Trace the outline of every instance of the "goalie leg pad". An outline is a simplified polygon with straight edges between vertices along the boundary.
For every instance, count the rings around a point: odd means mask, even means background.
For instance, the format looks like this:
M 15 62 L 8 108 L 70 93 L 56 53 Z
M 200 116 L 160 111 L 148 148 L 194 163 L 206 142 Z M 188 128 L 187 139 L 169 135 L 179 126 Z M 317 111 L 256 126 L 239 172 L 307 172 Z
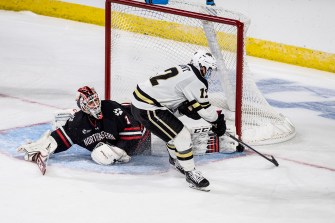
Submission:
M 92 152 L 91 154 L 91 158 L 97 163 L 103 165 L 110 165 L 118 162 L 119 163 L 125 163 L 130 161 L 131 157 L 127 155 L 127 153 L 123 150 L 115 146 L 113 146 L 103 143 L 99 143 Z
M 220 140 L 220 152 L 235 152 L 238 145 L 238 143 L 234 140 L 228 136 L 224 135 L 219 138 Z M 229 124 L 228 123 L 226 132 L 236 137 L 239 137 L 236 134 L 235 126 L 231 124 Z

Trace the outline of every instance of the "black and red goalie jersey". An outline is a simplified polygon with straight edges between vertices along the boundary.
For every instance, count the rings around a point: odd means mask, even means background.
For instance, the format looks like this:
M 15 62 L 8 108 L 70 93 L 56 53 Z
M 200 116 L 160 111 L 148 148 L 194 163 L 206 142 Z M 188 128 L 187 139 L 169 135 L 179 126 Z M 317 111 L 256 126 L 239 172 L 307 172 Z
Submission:
M 122 105 L 114 101 L 106 100 L 102 100 L 101 105 L 102 119 L 97 119 L 86 113 L 81 110 L 75 113 L 73 118 L 70 118 L 65 125 L 52 132 L 51 135 L 56 141 L 58 145 L 54 153 L 58 153 L 67 150 L 74 144 L 76 144 L 90 151 L 94 149 L 99 142 L 101 142 L 116 146 L 126 151 L 128 155 L 141 154 L 146 149 L 139 145 L 148 139 L 149 134 L 138 121 L 133 118 L 129 109 L 129 105 Z

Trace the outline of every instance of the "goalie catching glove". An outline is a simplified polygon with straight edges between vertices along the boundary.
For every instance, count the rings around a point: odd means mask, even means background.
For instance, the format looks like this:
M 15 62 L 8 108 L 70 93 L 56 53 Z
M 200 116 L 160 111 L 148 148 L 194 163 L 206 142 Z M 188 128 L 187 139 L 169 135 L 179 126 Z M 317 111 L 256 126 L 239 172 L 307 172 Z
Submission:
M 91 155 L 92 158 L 96 163 L 104 165 L 110 165 L 116 163 L 126 163 L 130 161 L 131 157 L 127 155 L 127 153 L 123 150 L 115 146 L 109 145 L 101 142 L 97 144 L 97 145 L 92 152 Z
M 220 136 L 224 135 L 224 134 L 226 131 L 226 122 L 224 118 L 224 115 L 223 114 L 219 114 L 218 119 L 214 122 L 210 123 L 212 124 L 212 131 L 220 137 Z
M 40 154 L 43 161 L 46 161 L 50 154 L 51 154 L 55 151 L 57 147 L 57 143 L 54 138 L 49 134 L 51 134 L 50 130 L 47 130 L 42 136 L 42 137 L 35 142 L 32 142 L 18 147 L 17 150 L 20 153 L 25 153 L 24 158 L 26 160 L 35 162 L 39 154 Z
M 198 113 L 198 112 L 201 108 L 200 104 L 196 101 L 194 100 L 190 102 L 188 101 L 184 101 L 178 108 L 179 113 L 183 115 L 185 115 L 190 118 L 195 120 L 199 120 L 201 117 Z

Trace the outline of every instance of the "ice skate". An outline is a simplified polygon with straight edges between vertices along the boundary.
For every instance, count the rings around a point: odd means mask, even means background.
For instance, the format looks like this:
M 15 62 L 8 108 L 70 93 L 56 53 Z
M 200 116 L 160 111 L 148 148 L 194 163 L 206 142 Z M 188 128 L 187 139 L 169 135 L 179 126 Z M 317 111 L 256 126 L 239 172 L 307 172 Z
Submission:
M 207 192 L 210 191 L 207 187 L 208 187 L 210 183 L 209 182 L 207 179 L 202 176 L 201 172 L 194 169 L 195 170 L 189 171 L 185 171 L 186 180 L 189 184 L 190 182 L 190 187 L 194 189 L 205 191 Z

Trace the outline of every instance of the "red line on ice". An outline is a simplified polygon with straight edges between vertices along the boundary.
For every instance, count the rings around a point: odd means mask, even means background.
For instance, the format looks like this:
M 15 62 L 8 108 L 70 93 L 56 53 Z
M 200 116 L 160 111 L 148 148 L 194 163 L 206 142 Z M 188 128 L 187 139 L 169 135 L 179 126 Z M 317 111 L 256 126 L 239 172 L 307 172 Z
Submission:
M 0 97 L 10 98 L 20 100 L 24 102 L 30 103 L 32 104 L 36 104 L 44 106 L 53 108 L 62 109 L 62 108 L 55 106 L 50 105 L 38 102 L 26 99 L 17 97 L 4 94 L 1 94 L 0 92 Z
M 317 168 L 324 169 L 335 172 L 335 169 L 333 168 L 326 167 L 314 164 L 304 162 L 290 159 L 286 158 L 279 157 L 279 159 L 281 159 L 292 162 L 299 164 L 308 166 Z

